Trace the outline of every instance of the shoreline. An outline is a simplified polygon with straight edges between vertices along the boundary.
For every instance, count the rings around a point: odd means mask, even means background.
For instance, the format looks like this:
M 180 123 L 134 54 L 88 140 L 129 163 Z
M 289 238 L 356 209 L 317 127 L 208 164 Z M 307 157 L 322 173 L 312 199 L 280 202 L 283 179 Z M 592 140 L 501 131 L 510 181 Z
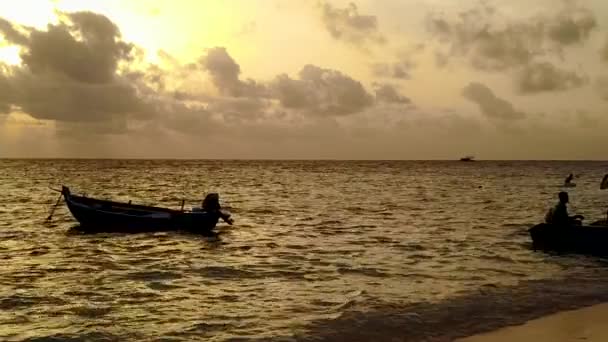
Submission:
M 519 341 L 523 342 L 530 341 L 542 341 L 563 342 L 576 341 L 599 342 L 608 341 L 608 325 L 606 325 L 606 318 L 608 315 L 608 303 L 604 303 L 578 309 L 563 311 L 537 318 L 520 325 L 505 327 L 500 329 L 455 340 L 455 342 L 496 342 Z

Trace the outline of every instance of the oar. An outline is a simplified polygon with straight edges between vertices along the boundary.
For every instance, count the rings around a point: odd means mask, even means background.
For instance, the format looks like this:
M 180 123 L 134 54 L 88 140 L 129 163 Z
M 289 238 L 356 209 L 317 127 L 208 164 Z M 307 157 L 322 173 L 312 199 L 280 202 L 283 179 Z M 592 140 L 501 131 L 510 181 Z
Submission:
M 61 193 L 57 201 L 51 210 L 50 214 L 49 215 L 46 220 L 46 221 L 50 221 L 53 215 L 56 208 L 59 204 L 63 196 Z

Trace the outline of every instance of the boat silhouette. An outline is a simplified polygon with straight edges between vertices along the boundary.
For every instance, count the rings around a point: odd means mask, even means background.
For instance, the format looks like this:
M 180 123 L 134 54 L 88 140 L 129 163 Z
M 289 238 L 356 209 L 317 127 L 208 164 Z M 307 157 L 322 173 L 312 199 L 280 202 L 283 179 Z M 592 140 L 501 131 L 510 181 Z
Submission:
M 220 218 L 232 225 L 232 220 L 229 213 L 222 211 L 219 205 L 219 196 L 214 193 L 207 195 L 204 202 L 205 208 L 196 208 L 191 211 L 181 210 L 125 203 L 74 195 L 67 186 L 62 186 L 61 193 L 73 217 L 80 223 L 80 230 L 88 232 L 116 232 L 129 233 L 150 232 L 183 230 L 200 233 L 210 232 L 216 226 Z M 209 207 L 206 203 L 213 203 Z

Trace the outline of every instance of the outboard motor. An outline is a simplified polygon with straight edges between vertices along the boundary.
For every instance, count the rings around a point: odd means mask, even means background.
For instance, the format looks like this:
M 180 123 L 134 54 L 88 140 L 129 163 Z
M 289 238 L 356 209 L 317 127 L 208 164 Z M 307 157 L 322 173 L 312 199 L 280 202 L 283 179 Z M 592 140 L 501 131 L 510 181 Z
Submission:
M 221 207 L 219 201 L 219 194 L 215 193 L 209 193 L 205 198 L 202 203 L 202 207 L 204 211 L 210 212 L 217 211 L 221 209 Z
M 231 214 L 226 212 L 222 212 L 219 200 L 219 195 L 216 193 L 210 193 L 204 198 L 202 205 L 202 209 L 206 212 L 211 213 L 215 213 L 222 219 L 227 223 L 231 225 L 233 224 L 233 220 L 234 219 L 230 218 Z

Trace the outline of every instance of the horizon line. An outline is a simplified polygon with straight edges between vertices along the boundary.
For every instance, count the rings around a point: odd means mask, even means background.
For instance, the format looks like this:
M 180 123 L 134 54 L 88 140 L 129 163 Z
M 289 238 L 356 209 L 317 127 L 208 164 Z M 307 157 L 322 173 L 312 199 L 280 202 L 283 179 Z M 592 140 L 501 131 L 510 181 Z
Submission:
M 137 158 L 139 157 L 132 158 L 116 157 L 112 158 L 102 157 L 0 157 L 0 160 L 123 160 L 160 161 L 371 161 L 375 162 L 390 161 L 434 161 L 439 162 L 454 161 L 467 163 L 471 163 L 462 161 L 459 159 L 356 159 L 312 158 Z M 570 161 L 575 162 L 606 162 L 608 159 L 475 159 L 472 163 L 487 161 L 494 162 L 521 161 L 557 161 L 566 162 Z

